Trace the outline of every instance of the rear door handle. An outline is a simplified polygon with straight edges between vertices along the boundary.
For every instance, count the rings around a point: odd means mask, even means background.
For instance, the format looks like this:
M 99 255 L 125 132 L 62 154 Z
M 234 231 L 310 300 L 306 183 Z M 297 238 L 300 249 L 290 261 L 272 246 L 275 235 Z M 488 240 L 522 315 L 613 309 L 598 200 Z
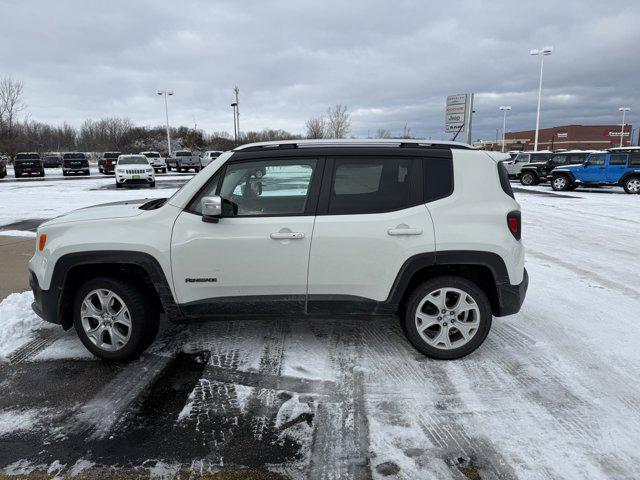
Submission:
M 301 239 L 305 238 L 305 236 L 304 232 L 276 232 L 270 234 L 270 238 L 275 240 L 288 239 Z
M 416 228 L 392 228 L 387 230 L 387 233 L 392 236 L 409 235 L 418 235 L 422 234 L 422 229 Z

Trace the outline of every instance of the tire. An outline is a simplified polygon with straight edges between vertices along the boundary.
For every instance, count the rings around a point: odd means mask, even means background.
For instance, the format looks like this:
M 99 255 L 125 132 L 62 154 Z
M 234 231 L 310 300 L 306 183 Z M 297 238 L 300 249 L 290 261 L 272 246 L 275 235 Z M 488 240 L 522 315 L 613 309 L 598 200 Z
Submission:
M 564 191 L 568 190 L 571 186 L 571 182 L 568 176 L 563 174 L 554 175 L 551 180 L 551 185 L 554 191 Z
M 155 188 L 156 184 L 156 182 L 154 181 L 150 183 L 149 182 L 149 187 L 151 188 Z
M 116 181 L 116 188 L 122 188 L 122 184 Z
M 416 349 L 428 357 L 441 360 L 449 360 L 463 357 L 475 351 L 484 341 L 490 330 L 492 321 L 492 311 L 490 302 L 483 290 L 474 283 L 464 278 L 455 276 L 444 276 L 431 279 L 420 285 L 409 297 L 403 315 L 403 326 L 408 339 Z M 453 308 L 462 296 L 466 302 L 458 315 L 452 314 L 448 308 Z M 440 298 L 444 298 L 445 314 L 436 306 Z M 465 325 L 468 338 L 456 326 Z M 428 321 L 428 326 L 420 334 L 419 327 Z M 422 317 L 418 319 L 418 309 Z
M 67 172 L 63 170 L 62 174 L 64 175 L 62 176 L 68 176 L 68 172 Z
M 162 173 L 167 173 L 167 169 L 165 168 L 163 168 L 162 171 Z
M 45 175 L 45 171 L 43 170 L 39 173 L 39 177 L 44 177 Z
M 84 171 L 86 172 L 84 173 L 86 176 L 90 176 L 90 170 L 86 170 L 88 171 Z
M 167 171 L 171 172 L 172 171 L 172 167 L 168 166 L 167 167 Z
M 640 176 L 630 176 L 624 180 L 623 186 L 624 190 L 627 194 L 640 194 Z
M 20 173 L 15 172 L 15 178 L 21 178 L 22 176 L 22 174 Z
M 529 172 L 528 171 L 520 174 L 520 181 L 522 185 L 537 185 L 539 182 L 537 175 L 535 173 Z
M 81 341 L 90 352 L 101 359 L 112 361 L 124 361 L 134 359 L 151 344 L 157 335 L 159 324 L 159 314 L 153 300 L 146 291 L 134 282 L 114 277 L 97 277 L 84 283 L 77 293 L 73 303 L 74 326 Z M 95 313 L 103 312 L 110 316 L 104 320 L 83 313 L 90 313 L 92 308 L 87 305 L 92 305 Z M 102 307 L 100 297 L 109 302 L 108 308 Z M 92 331 L 97 332 L 92 335 L 93 341 L 88 333 Z M 101 326 L 103 321 L 107 322 L 105 327 Z M 107 291 L 112 296 L 109 300 Z M 116 333 L 121 338 L 116 338 Z

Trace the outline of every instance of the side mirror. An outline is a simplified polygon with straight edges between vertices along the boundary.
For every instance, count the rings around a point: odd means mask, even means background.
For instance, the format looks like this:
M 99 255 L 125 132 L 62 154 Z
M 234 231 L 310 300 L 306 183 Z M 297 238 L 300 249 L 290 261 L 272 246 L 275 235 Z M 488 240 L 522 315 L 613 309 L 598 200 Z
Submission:
M 591 165 L 591 162 L 590 161 L 586 161 L 583 163 L 583 167 L 585 167 L 585 168 Z
M 210 223 L 218 223 L 218 222 L 222 215 L 222 200 L 220 196 L 211 196 L 202 198 L 202 221 Z

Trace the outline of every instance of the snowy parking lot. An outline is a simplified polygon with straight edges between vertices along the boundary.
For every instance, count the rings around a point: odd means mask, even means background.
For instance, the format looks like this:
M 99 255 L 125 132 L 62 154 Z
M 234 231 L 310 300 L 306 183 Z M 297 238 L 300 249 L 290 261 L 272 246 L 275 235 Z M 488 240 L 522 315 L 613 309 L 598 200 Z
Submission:
M 128 364 L 110 364 L 93 359 L 73 333 L 42 322 L 30 310 L 31 292 L 15 293 L 0 302 L 0 472 L 11 475 L 99 477 L 106 472 L 126 477 L 195 478 L 201 474 L 247 468 L 238 478 L 340 479 L 344 478 L 451 479 L 638 479 L 640 428 L 640 321 L 640 277 L 637 264 L 640 233 L 640 195 L 626 195 L 620 188 L 603 188 L 557 194 L 547 186 L 525 187 L 513 184 L 521 206 L 530 285 L 523 308 L 518 315 L 496 319 L 483 347 L 463 360 L 446 362 L 427 359 L 408 344 L 397 320 L 238 320 L 185 326 L 164 324 L 155 344 L 140 359 Z M 112 178 L 96 175 L 82 179 L 51 178 L 0 182 L 0 229 L 19 236 L 33 224 L 76 208 L 125 199 L 168 197 L 189 175 L 161 175 L 156 189 L 115 190 Z

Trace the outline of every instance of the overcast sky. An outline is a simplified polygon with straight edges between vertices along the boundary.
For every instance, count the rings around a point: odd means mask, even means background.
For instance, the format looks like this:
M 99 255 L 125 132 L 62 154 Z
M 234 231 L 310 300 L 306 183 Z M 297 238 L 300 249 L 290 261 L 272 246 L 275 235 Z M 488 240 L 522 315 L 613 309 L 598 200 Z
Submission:
M 445 95 L 466 92 L 476 92 L 476 111 L 473 138 L 493 139 L 502 122 L 499 105 L 512 105 L 507 130 L 534 129 L 540 59 L 529 55 L 529 49 L 553 44 L 555 54 L 545 58 L 542 125 L 620 123 L 618 106 L 631 105 L 630 123 L 638 124 L 640 100 L 640 1 L 454 1 L 266 1 L 63 1 L 0 0 L 0 76 L 9 75 L 24 82 L 29 115 L 31 119 L 58 124 L 66 122 L 79 126 L 86 117 L 125 116 L 140 125 L 156 125 L 164 122 L 164 104 L 155 92 L 159 87 L 176 90 L 168 105 L 171 123 L 213 130 L 233 130 L 231 103 L 234 84 L 240 86 L 241 130 L 279 128 L 302 134 L 306 119 L 323 114 L 331 104 L 345 103 L 353 115 L 352 135 L 365 136 L 383 127 L 398 135 L 406 122 L 414 135 L 435 139 L 451 137 L 443 133 Z

